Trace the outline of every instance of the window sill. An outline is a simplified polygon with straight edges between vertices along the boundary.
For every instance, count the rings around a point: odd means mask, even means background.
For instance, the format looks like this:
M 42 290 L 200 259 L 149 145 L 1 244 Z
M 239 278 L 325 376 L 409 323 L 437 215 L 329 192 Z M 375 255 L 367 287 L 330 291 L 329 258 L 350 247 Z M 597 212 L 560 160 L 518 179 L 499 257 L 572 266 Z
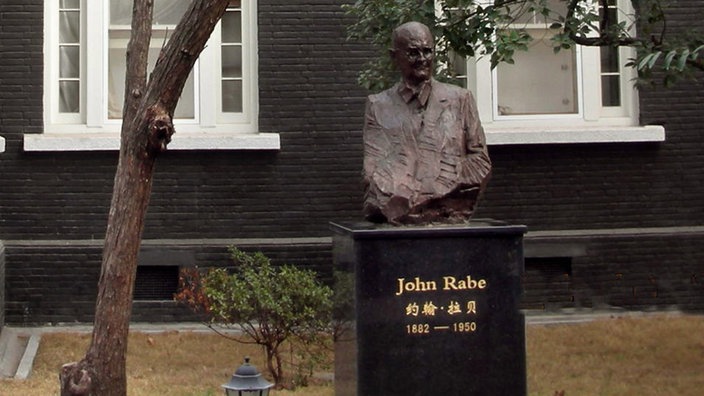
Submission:
M 584 143 L 612 143 L 635 142 L 665 142 L 665 127 L 656 125 L 648 126 L 618 127 L 594 127 L 582 128 L 576 127 L 554 128 L 503 128 L 496 126 L 490 125 L 485 127 L 487 145 L 512 145 L 535 144 L 561 144 Z
M 241 134 L 237 135 L 230 134 L 178 133 L 173 136 L 172 142 L 168 146 L 168 150 L 280 150 L 280 134 L 272 133 Z M 118 151 L 120 147 L 120 139 L 118 135 L 108 134 L 24 134 L 24 151 L 32 152 L 47 151 Z
M 2 137 L 0 137 L 0 153 L 3 153 L 5 150 L 5 139 Z

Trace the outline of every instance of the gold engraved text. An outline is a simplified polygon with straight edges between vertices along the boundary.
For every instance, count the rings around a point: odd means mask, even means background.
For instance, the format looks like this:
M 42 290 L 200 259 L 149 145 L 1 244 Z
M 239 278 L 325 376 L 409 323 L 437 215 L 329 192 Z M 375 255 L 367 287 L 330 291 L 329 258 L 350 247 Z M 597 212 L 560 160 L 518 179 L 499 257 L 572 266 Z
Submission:
M 454 276 L 442 276 L 442 291 L 467 290 L 482 290 L 488 288 L 488 282 L 484 279 L 473 279 L 471 275 L 468 275 L 463 278 L 459 278 Z M 426 280 L 419 277 L 414 277 L 413 279 L 401 278 L 397 278 L 397 284 L 395 296 L 399 296 L 405 293 L 412 293 L 438 291 L 438 282 L 434 280 Z
M 398 278 L 398 290 L 395 294 L 397 297 L 405 292 L 422 292 L 433 291 L 437 290 L 437 285 L 436 281 L 430 280 L 423 280 L 419 277 L 415 277 L 412 281 L 408 281 L 404 278 Z
M 453 276 L 443 276 L 444 284 L 443 290 L 461 290 L 484 289 L 487 287 L 487 283 L 485 279 L 481 279 L 477 280 L 470 278 L 472 277 L 467 275 L 465 279 L 458 279 Z

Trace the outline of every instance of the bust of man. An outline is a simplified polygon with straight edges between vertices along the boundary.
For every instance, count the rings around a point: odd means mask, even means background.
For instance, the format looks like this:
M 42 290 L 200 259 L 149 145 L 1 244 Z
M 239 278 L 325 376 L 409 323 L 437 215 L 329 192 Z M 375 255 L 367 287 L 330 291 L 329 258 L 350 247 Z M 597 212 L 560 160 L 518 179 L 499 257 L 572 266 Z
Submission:
M 393 47 L 389 53 L 403 78 L 395 86 L 378 94 L 370 95 L 367 99 L 363 137 L 364 141 L 364 163 L 363 176 L 365 195 L 363 213 L 369 221 L 381 223 L 388 222 L 395 225 L 440 223 L 455 224 L 468 222 L 491 174 L 491 164 L 487 151 L 485 138 L 473 96 L 468 90 L 452 85 L 442 83 L 432 78 L 434 55 L 434 39 L 428 27 L 418 22 L 409 22 L 396 28 L 393 33 Z

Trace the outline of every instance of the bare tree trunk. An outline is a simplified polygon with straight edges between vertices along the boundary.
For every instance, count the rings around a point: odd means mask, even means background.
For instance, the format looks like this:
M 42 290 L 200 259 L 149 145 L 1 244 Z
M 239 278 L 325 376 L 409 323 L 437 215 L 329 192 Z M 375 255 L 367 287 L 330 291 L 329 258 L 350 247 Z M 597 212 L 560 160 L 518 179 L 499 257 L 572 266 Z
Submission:
M 194 0 L 161 53 L 148 84 L 146 78 L 147 53 L 151 36 L 153 0 L 134 0 L 132 34 L 127 50 L 127 69 L 120 154 L 106 232 L 92 340 L 90 347 L 81 361 L 64 365 L 60 374 L 62 395 L 126 395 L 126 381 L 125 358 L 137 261 L 146 212 L 151 194 L 154 165 L 157 155 L 165 150 L 174 132 L 172 117 L 186 80 L 214 27 L 226 10 L 229 0 Z

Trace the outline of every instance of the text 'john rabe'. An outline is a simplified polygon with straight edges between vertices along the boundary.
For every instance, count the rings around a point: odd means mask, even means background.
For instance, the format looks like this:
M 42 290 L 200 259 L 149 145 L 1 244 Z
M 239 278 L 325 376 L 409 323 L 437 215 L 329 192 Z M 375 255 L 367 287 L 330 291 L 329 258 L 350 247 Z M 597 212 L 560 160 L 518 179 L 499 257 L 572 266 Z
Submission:
M 486 279 L 474 279 L 468 274 L 465 278 L 460 278 L 453 276 L 443 276 L 441 282 L 442 288 L 438 290 L 438 281 L 434 280 L 424 280 L 419 277 L 416 277 L 412 279 L 401 278 L 397 278 L 398 284 L 398 288 L 396 294 L 394 295 L 399 296 L 407 292 L 426 292 L 442 290 L 446 291 L 461 290 L 465 290 L 486 289 L 488 285 Z

